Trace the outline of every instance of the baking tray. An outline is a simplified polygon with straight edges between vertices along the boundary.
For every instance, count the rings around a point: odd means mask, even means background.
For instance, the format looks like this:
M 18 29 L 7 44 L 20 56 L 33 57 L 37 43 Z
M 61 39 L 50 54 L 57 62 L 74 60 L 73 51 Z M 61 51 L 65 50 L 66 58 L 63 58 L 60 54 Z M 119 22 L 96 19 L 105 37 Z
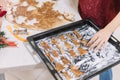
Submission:
M 50 57 L 47 57 L 43 49 L 43 47 L 39 46 L 39 42 L 43 41 L 47 41 L 51 40 L 52 37 L 57 37 L 61 35 L 66 35 L 67 33 L 71 33 L 71 31 L 78 30 L 82 36 L 82 39 L 85 39 L 87 43 L 90 39 L 99 29 L 95 24 L 88 19 L 83 20 L 79 21 L 66 25 L 53 29 L 47 31 L 31 36 L 27 38 L 29 42 L 32 47 L 39 55 L 42 58 L 43 62 L 47 67 L 53 76 L 56 80 L 85 80 L 89 79 L 102 72 L 116 65 L 120 62 L 120 43 L 115 37 L 111 35 L 111 39 L 110 37 L 109 42 L 107 45 L 107 48 L 103 50 L 99 51 L 96 53 L 93 51 L 89 51 L 88 49 L 88 53 L 83 55 L 78 55 L 73 59 L 75 64 L 75 65 L 79 66 L 79 70 L 83 72 L 83 74 L 76 78 L 75 75 L 70 72 L 68 72 L 66 73 L 73 77 L 70 79 L 66 79 L 66 77 L 61 74 L 65 71 L 67 71 L 68 67 L 62 71 L 58 71 L 55 66 L 56 66 L 53 61 L 52 63 L 49 58 Z M 88 47 L 81 46 L 85 49 Z M 52 45 L 54 49 L 54 46 L 49 43 L 51 47 Z M 60 42 L 62 42 L 62 40 L 57 40 Z M 99 61 L 99 57 L 101 59 L 102 61 Z M 87 67 L 84 65 L 87 65 L 91 67 Z M 83 61 L 83 63 L 80 62 Z M 94 65 L 94 66 L 90 66 L 92 65 Z M 64 47 L 63 45 L 62 47 Z M 82 66 L 82 70 L 81 68 Z M 87 35 L 89 36 L 86 36 Z M 106 58 L 107 57 L 109 58 Z M 89 61 L 90 60 L 92 61 Z M 71 63 L 72 65 L 72 62 Z M 101 65 L 103 66 L 100 66 Z

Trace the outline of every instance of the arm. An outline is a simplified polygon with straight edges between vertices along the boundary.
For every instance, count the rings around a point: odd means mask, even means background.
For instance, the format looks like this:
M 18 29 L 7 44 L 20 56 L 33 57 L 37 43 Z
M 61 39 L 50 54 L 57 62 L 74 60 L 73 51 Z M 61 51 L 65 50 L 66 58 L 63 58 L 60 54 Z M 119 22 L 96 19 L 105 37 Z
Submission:
M 107 29 L 111 32 L 113 32 L 117 29 L 116 28 L 120 26 L 120 11 L 117 16 L 104 28 Z
M 94 49 L 97 50 L 101 48 L 103 45 L 105 47 L 111 35 L 120 25 L 120 11 L 115 18 L 104 28 L 97 32 L 93 37 L 88 43 L 88 46 L 90 46 L 90 49 Z

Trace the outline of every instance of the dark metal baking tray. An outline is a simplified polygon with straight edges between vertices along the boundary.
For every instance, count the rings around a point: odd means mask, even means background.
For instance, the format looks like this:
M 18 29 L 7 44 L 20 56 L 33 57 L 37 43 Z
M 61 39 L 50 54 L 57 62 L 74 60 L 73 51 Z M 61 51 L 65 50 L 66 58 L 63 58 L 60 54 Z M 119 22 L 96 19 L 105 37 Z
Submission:
M 84 19 L 86 20 L 82 20 L 69 24 L 53 29 L 37 34 L 29 37 L 27 39 L 32 47 L 38 54 L 42 59 L 45 64 L 53 76 L 56 80 L 62 80 L 62 78 L 51 63 L 46 57 L 42 51 L 40 49 L 36 43 L 36 41 L 43 39 L 47 37 L 48 37 L 59 34 L 59 33 L 68 31 L 74 29 L 78 28 L 82 30 L 83 29 L 85 29 L 85 26 L 82 25 L 86 25 L 86 24 L 90 26 L 88 27 L 92 27 L 95 31 L 98 31 L 99 29 L 95 24 L 88 19 Z M 107 66 L 101 70 L 97 72 L 94 72 L 84 77 L 83 76 L 83 80 L 86 80 L 91 78 L 92 77 L 93 77 L 98 74 L 108 69 L 109 68 L 110 68 L 116 65 L 120 62 L 120 59 L 110 65 L 108 66 Z M 111 39 L 110 37 L 109 42 L 110 43 L 117 49 L 119 55 L 120 51 L 120 43 L 115 37 L 111 35 Z

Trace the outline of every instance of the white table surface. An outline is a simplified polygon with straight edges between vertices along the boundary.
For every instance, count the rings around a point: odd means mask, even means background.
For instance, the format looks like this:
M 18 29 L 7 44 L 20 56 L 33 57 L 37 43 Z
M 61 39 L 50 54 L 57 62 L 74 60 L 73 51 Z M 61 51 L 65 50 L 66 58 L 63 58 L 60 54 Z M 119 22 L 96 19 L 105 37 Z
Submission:
M 33 53 L 29 53 L 33 51 L 34 50 L 30 49 L 29 48 L 30 52 L 25 48 L 27 47 L 25 47 L 23 42 L 19 41 L 11 35 L 9 31 L 7 29 L 7 25 L 12 25 L 12 24 L 8 22 L 3 18 L 3 22 L 1 30 L 4 31 L 5 31 L 7 38 L 11 40 L 16 42 L 19 45 L 15 48 L 16 47 L 12 47 L 14 48 L 10 47 L 2 49 L 0 49 L 0 72 L 6 72 L 4 71 L 14 70 L 25 69 L 37 67 L 35 66 L 40 63 L 40 61 L 37 56 Z M 61 12 L 66 11 L 72 13 L 76 14 L 75 15 L 75 21 L 76 21 L 81 19 L 77 11 L 77 5 L 73 5 L 76 3 L 74 2 L 73 4 L 72 0 L 59 0 L 59 4 L 61 5 L 58 5 L 58 8 Z
M 6 37 L 10 40 L 15 41 L 17 43 L 17 47 L 9 47 L 0 49 L 0 71 L 4 71 L 12 69 L 16 69 L 17 67 L 21 68 L 22 67 L 26 67 L 34 65 L 38 64 L 37 63 L 34 59 L 32 55 L 33 54 L 29 54 L 31 53 L 25 48 L 27 47 L 25 47 L 23 42 L 19 41 L 11 35 L 11 32 L 10 34 L 6 27 L 7 24 L 8 26 L 9 22 L 7 22 L 4 18 L 3 20 L 2 31 L 5 31 L 6 35 Z

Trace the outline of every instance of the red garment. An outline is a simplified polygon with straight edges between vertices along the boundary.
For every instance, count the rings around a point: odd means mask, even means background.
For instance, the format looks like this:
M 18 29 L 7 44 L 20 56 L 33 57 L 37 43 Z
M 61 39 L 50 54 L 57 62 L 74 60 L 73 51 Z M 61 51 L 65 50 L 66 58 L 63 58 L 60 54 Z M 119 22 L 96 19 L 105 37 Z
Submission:
M 78 9 L 79 7 L 79 12 L 81 16 L 83 19 L 88 18 L 89 18 L 99 26 L 99 28 L 103 28 L 104 27 L 117 15 L 120 10 L 120 0 L 79 0 L 79 4 Z
M 0 6 L 0 17 L 2 17 L 8 12 L 4 10 L 2 10 L 2 6 Z

